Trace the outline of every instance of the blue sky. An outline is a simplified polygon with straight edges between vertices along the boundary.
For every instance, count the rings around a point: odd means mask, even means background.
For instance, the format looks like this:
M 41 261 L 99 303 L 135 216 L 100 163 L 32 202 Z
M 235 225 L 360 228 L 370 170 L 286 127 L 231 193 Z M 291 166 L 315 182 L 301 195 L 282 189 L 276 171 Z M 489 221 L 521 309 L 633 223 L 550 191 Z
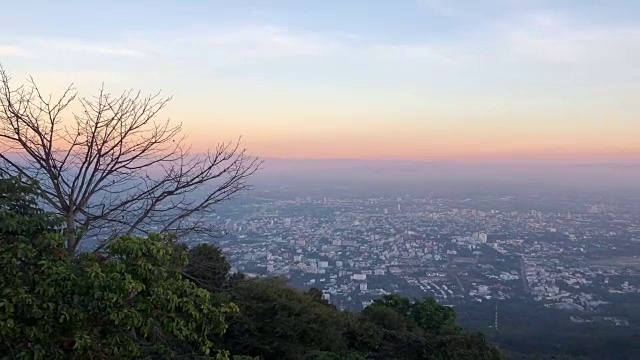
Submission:
M 81 92 L 93 90 L 103 81 L 112 89 L 135 87 L 151 92 L 160 88 L 175 96 L 169 115 L 182 121 L 196 143 L 203 144 L 212 138 L 242 133 L 259 152 L 277 157 L 301 152 L 310 156 L 439 157 L 445 154 L 566 152 L 571 153 L 634 152 L 640 150 L 637 138 L 640 120 L 640 2 L 628 0 L 608 1 L 465 0 L 221 1 L 26 1 L 3 4 L 3 21 L 0 25 L 0 62 L 18 80 L 29 74 L 55 91 L 72 80 Z M 200 127 L 215 127 L 218 132 L 204 135 Z

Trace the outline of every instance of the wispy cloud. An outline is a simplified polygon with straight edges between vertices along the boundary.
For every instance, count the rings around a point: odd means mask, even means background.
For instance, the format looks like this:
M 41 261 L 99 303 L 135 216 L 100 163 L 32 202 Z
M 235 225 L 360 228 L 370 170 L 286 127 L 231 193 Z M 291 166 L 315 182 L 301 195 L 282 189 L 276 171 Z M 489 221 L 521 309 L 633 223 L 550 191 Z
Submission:
M 230 50 L 247 51 L 251 52 L 258 51 L 272 52 L 276 56 L 280 55 L 287 56 L 294 56 L 317 55 L 325 53 L 335 48 L 338 44 L 335 40 L 318 35 L 291 31 L 285 28 L 269 25 L 264 26 L 254 25 L 209 30 L 205 30 L 203 34 L 188 36 L 181 41 L 197 45 Z
M 531 61 L 551 64 L 594 65 L 605 65 L 629 67 L 640 67 L 640 26 L 591 25 L 572 24 L 570 20 L 554 14 L 539 14 L 529 16 L 516 23 L 504 24 L 498 24 L 498 29 L 502 31 L 505 42 L 505 49 L 518 60 Z
M 126 82 L 131 77 L 116 73 L 107 71 L 97 71 L 83 70 L 81 71 L 37 71 L 29 73 L 36 81 L 41 81 L 45 83 L 66 84 L 71 83 L 83 85 L 89 84 L 93 85 L 107 82 L 110 84 L 122 82 Z
M 416 3 L 419 9 L 421 9 L 433 15 L 450 17 L 454 15 L 455 11 L 451 0 L 448 1 L 444 0 L 416 0 Z
M 55 51 L 67 53 L 81 53 L 97 55 L 103 55 L 121 57 L 143 57 L 147 55 L 144 52 L 134 48 L 129 44 L 122 42 L 110 42 L 90 41 L 75 39 L 45 38 L 29 38 L 24 41 L 25 45 L 34 48 L 42 50 Z
M 409 61 L 420 71 L 427 71 L 447 65 L 466 66 L 475 70 L 480 63 L 490 71 L 501 72 L 504 65 L 521 68 L 532 66 L 552 67 L 573 65 L 580 69 L 595 72 L 629 72 L 637 74 L 640 67 L 640 26 L 618 26 L 576 23 L 571 18 L 550 12 L 529 13 L 524 16 L 506 15 L 500 21 L 479 23 L 471 32 L 457 34 L 455 39 L 443 39 L 436 36 L 419 38 L 415 36 L 409 41 L 382 41 L 366 34 L 352 34 L 309 31 L 268 24 L 240 24 L 224 26 L 204 26 L 134 34 L 124 34 L 109 41 L 92 41 L 77 39 L 29 38 L 17 43 L 20 47 L 0 46 L 0 55 L 22 55 L 26 53 L 44 56 L 56 53 L 62 56 L 71 53 L 108 58 L 170 60 L 178 64 L 204 62 L 213 65 L 234 65 L 255 61 L 281 60 L 294 61 L 307 58 L 330 59 L 334 65 L 336 59 L 359 59 L 373 69 L 380 64 L 402 67 Z M 447 2 L 434 0 L 418 0 L 423 5 L 443 14 L 451 14 L 452 8 Z
M 43 37 L 23 39 L 21 43 L 27 48 L 41 54 L 52 52 L 134 58 L 165 57 L 195 57 L 205 55 L 214 60 L 217 56 L 221 61 L 243 59 L 271 59 L 322 56 L 342 48 L 345 40 L 354 41 L 349 35 L 337 36 L 293 31 L 284 27 L 269 25 L 258 25 L 244 25 L 217 27 L 194 27 L 187 29 L 178 29 L 157 33 L 127 34 L 110 42 L 93 41 L 69 38 L 49 38 Z M 11 47 L 3 51 L 9 52 Z
M 424 65 L 435 64 L 469 65 L 476 68 L 480 63 L 489 71 L 498 71 L 505 65 L 516 66 L 522 69 L 532 66 L 540 68 L 569 67 L 573 71 L 590 72 L 595 75 L 605 76 L 627 72 L 631 76 L 640 76 L 640 26 L 584 23 L 576 23 L 570 18 L 557 13 L 546 12 L 521 16 L 506 17 L 499 21 L 479 26 L 469 33 L 446 42 L 425 40 L 402 44 L 376 44 L 372 46 L 376 58 L 412 61 L 424 61 Z
M 453 43 L 450 47 L 439 44 L 425 43 L 417 43 L 419 44 L 385 45 L 373 45 L 368 49 L 378 58 L 397 61 L 408 60 L 414 60 L 421 61 L 426 64 L 453 65 L 479 61 L 483 59 L 482 54 L 477 54 L 462 46 L 457 46 Z
M 164 50 L 174 54 L 193 55 L 205 55 L 213 61 L 258 60 L 295 58 L 314 57 L 328 55 L 345 48 L 352 39 L 345 35 L 322 34 L 310 32 L 296 31 L 281 26 L 267 25 L 243 24 L 245 25 L 229 26 L 216 28 L 206 27 L 193 28 L 173 32 Z M 150 43 L 149 38 L 145 42 Z
M 23 56 L 27 55 L 27 52 L 20 48 L 15 46 L 6 46 L 0 45 L 0 56 Z

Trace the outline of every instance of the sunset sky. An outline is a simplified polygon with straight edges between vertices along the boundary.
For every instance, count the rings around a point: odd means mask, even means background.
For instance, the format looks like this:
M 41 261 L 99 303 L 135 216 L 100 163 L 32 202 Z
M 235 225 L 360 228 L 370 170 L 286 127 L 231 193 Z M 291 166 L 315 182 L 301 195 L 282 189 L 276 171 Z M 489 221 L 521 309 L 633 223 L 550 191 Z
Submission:
M 73 81 L 82 94 L 90 95 L 103 81 L 113 93 L 130 87 L 175 96 L 163 115 L 182 122 L 191 142 L 199 149 L 242 135 L 251 152 L 264 157 L 303 158 L 396 158 L 429 159 L 529 158 L 619 159 L 640 157 L 640 1 L 624 0 L 360 0 L 94 1 L 7 0 L 2 7 L 3 19 L 0 23 L 0 62 L 18 83 L 30 74 L 48 91 L 56 93 Z

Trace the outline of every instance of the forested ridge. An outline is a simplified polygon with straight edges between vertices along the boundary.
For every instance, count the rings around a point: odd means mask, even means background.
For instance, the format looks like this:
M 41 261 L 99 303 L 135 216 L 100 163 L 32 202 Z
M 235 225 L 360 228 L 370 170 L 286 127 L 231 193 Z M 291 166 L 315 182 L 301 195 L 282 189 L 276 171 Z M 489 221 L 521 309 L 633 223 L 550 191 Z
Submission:
M 3 176 L 0 181 L 0 359 L 346 359 L 502 359 L 501 353 L 487 342 L 482 334 L 466 332 L 456 325 L 455 311 L 430 299 L 411 300 L 397 295 L 385 296 L 358 313 L 340 311 L 322 299 L 322 294 L 317 288 L 303 292 L 288 286 L 282 278 L 248 278 L 239 273 L 231 274 L 229 264 L 218 248 L 207 244 L 189 248 L 168 232 L 142 237 L 127 235 L 114 238 L 99 252 L 70 255 L 65 246 L 64 228 L 60 218 L 40 209 L 38 185 L 17 177 Z

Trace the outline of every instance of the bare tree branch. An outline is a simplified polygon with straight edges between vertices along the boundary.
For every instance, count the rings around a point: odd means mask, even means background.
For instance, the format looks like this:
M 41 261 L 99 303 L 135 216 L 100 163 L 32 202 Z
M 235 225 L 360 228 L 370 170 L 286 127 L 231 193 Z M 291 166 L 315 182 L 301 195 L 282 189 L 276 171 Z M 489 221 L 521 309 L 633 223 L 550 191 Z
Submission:
M 172 98 L 163 98 L 157 93 L 149 96 L 130 90 L 114 96 L 106 91 L 103 84 L 94 97 L 79 97 L 72 84 L 57 98 L 42 93 L 33 78 L 29 78 L 26 85 L 12 87 L 10 78 L 0 65 L 0 171 L 10 174 L 20 174 L 27 181 L 37 180 L 47 204 L 66 219 L 67 245 L 70 254 L 75 254 L 80 243 L 88 239 L 95 239 L 99 244 L 98 249 L 117 235 L 161 231 L 173 232 L 182 236 L 195 232 L 216 233 L 206 221 L 216 204 L 229 199 L 239 192 L 250 188 L 246 180 L 259 169 L 262 162 L 241 147 L 241 137 L 236 141 L 221 143 L 201 155 L 193 153 L 182 132 L 182 126 L 169 120 L 158 121 L 158 115 L 167 105 Z M 71 113 L 71 104 L 78 105 L 79 111 Z

